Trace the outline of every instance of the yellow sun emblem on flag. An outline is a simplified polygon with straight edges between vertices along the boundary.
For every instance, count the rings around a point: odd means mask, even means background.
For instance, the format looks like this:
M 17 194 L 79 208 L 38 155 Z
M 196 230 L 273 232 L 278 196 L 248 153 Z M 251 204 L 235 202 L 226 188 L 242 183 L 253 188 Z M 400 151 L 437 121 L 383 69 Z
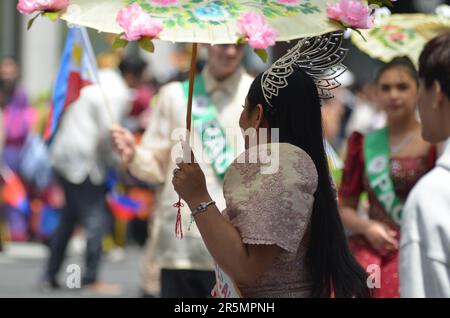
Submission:
M 72 52 L 72 56 L 73 64 L 74 62 L 77 66 L 81 66 L 82 56 L 83 52 L 82 47 L 78 45 L 74 45 Z

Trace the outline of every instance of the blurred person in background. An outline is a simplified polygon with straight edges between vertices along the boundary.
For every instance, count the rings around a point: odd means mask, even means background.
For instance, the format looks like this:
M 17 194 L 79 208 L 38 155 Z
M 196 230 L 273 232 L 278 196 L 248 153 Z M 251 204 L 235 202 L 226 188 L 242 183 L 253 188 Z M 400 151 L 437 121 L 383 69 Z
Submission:
M 155 93 L 154 87 L 147 84 L 148 80 L 148 75 L 146 74 L 147 64 L 144 60 L 138 57 L 133 57 L 129 56 L 122 59 L 119 65 L 119 68 L 124 79 L 131 91 L 132 97 L 132 106 L 127 119 L 124 123 L 125 127 L 134 132 L 139 132 L 144 131 L 147 126 L 151 110 L 151 101 Z
M 356 258 L 364 268 L 374 270 L 369 265 L 376 265 L 380 268 L 381 280 L 380 285 L 375 285 L 374 297 L 399 297 L 398 258 L 399 253 L 400 225 L 403 204 L 411 189 L 424 174 L 434 167 L 436 156 L 436 148 L 421 137 L 421 126 L 416 115 L 416 109 L 418 93 L 418 78 L 414 65 L 406 58 L 396 58 L 379 70 L 375 82 L 377 100 L 387 115 L 387 127 L 364 135 L 356 131 L 350 136 L 342 181 L 339 190 L 341 216 L 345 227 L 351 232 L 350 246 Z M 368 194 L 369 206 L 369 219 L 362 219 L 356 211 L 361 195 L 365 190 Z
M 129 99 L 128 88 L 118 73 L 112 69 L 103 69 L 98 72 L 102 88 L 98 85 L 90 85 L 82 89 L 80 96 L 66 111 L 50 147 L 51 158 L 65 195 L 66 205 L 62 212 L 60 222 L 52 238 L 50 245 L 50 253 L 41 287 L 46 290 L 60 287 L 57 277 L 63 263 L 67 246 L 76 226 L 82 224 L 87 241 L 85 255 L 86 264 L 82 279 L 82 285 L 88 291 L 95 293 L 113 295 L 120 293 L 119 286 L 106 283 L 101 281 L 98 276 L 102 253 L 102 239 L 110 227 L 111 217 L 106 205 L 106 178 L 107 172 L 113 165 L 113 154 L 109 131 L 112 124 L 121 120 L 128 112 Z M 109 103 L 110 112 L 107 110 L 101 89 L 103 90 Z
M 379 129 L 385 126 L 385 113 L 377 107 L 375 96 L 375 85 L 369 81 L 365 83 L 357 83 L 354 87 L 355 97 L 352 114 L 351 114 L 346 127 L 346 136 L 350 136 L 354 131 L 365 134 L 376 129 Z
M 11 58 L 5 58 L 0 63 L 0 81 L 2 81 L 3 101 L 3 116 L 5 131 L 5 147 L 3 155 L 3 159 L 8 166 L 14 171 L 18 171 L 20 154 L 21 150 L 27 136 L 33 124 L 34 114 L 29 104 L 28 97 L 23 88 L 19 82 L 20 72 L 18 64 Z
M 179 145 L 179 140 L 173 140 L 171 135 L 174 129 L 185 128 L 188 82 L 171 82 L 161 88 L 147 129 L 140 145 L 136 146 L 132 134 L 122 127 L 116 127 L 111 131 L 116 148 L 134 176 L 148 182 L 161 184 L 157 194 L 156 207 L 154 219 L 149 228 L 151 235 L 144 265 L 143 288 L 148 293 L 154 293 L 150 285 L 153 281 L 152 263 L 161 268 L 161 297 L 209 297 L 215 281 L 213 260 L 206 247 L 197 228 L 193 225 L 189 231 L 185 232 L 181 241 L 175 235 L 176 210 L 173 206 L 178 200 L 178 196 L 174 190 L 171 182 L 175 165 L 171 158 L 172 147 Z M 225 170 L 234 158 L 234 153 L 240 153 L 244 148 L 242 138 L 234 138 L 223 133 L 228 128 L 236 128 L 244 100 L 252 80 L 240 64 L 245 53 L 243 45 L 208 45 L 208 61 L 201 73 L 196 76 L 196 88 L 194 92 L 193 117 L 194 140 L 193 145 L 198 150 L 208 147 L 203 143 L 210 138 L 203 135 L 220 132 L 215 137 L 225 143 L 218 143 L 221 148 L 209 149 L 214 153 L 227 154 L 227 160 L 221 162 L 218 157 L 211 158 L 212 163 L 203 166 L 210 191 L 217 201 L 218 206 L 225 208 L 225 203 L 222 192 L 223 176 Z M 181 210 L 183 217 L 183 228 L 186 229 L 189 221 L 189 208 L 185 205 Z M 214 115 L 205 118 L 204 113 Z
M 134 135 L 136 144 L 139 144 L 144 133 L 148 125 L 152 111 L 152 102 L 156 94 L 156 85 L 154 85 L 148 70 L 149 68 L 148 63 L 139 56 L 129 56 L 123 58 L 119 64 L 119 68 L 124 79 L 131 91 L 132 97 L 132 105 L 129 113 L 122 123 L 123 126 L 131 131 Z M 138 197 L 145 200 L 141 201 L 147 211 L 140 217 L 135 218 L 128 222 L 128 233 L 131 238 L 135 239 L 140 246 L 143 246 L 148 236 L 147 226 L 147 222 L 153 210 L 153 205 L 155 194 L 155 185 L 142 181 L 134 177 L 130 173 L 126 172 L 121 176 L 126 187 L 129 195 Z
M 4 131 L 4 146 L 2 156 L 3 164 L 9 168 L 17 181 L 9 186 L 14 189 L 23 188 L 26 196 L 28 196 L 29 186 L 21 177 L 20 170 L 21 157 L 27 138 L 32 130 L 38 119 L 38 113 L 35 108 L 30 105 L 27 94 L 20 83 L 20 70 L 19 66 L 14 59 L 7 57 L 0 61 L 0 79 L 3 83 L 3 116 L 2 116 Z M 9 231 L 9 238 L 14 241 L 25 241 L 32 238 L 30 223 L 30 209 L 25 206 L 19 208 L 10 204 L 2 203 L 2 209 L 7 220 Z M 3 181 L 8 182 L 13 179 Z
M 20 74 L 20 70 L 18 64 L 13 58 L 7 57 L 0 61 L 0 79 L 3 83 L 2 88 L 5 100 L 4 105 L 14 104 L 14 106 L 19 107 L 23 107 L 28 106 L 28 98 L 26 93 L 24 89 L 19 82 Z
M 123 260 L 125 256 L 123 250 L 128 238 L 136 240 L 139 245 L 144 245 L 147 237 L 147 221 L 150 216 L 151 208 L 154 198 L 154 185 L 142 181 L 137 179 L 124 169 L 120 169 L 116 173 L 116 188 L 125 196 L 141 204 L 143 213 L 138 213 L 135 217 L 125 221 L 115 209 L 114 205 L 109 206 L 115 216 L 113 233 L 112 237 L 108 236 L 103 247 L 108 251 L 108 258 L 113 261 Z M 121 124 L 132 132 L 134 136 L 136 144 L 139 144 L 142 136 L 148 124 L 151 113 L 151 102 L 156 90 L 151 83 L 147 69 L 147 62 L 137 56 L 128 56 L 122 58 L 117 64 L 121 74 L 130 91 L 130 102 L 129 113 L 122 119 Z

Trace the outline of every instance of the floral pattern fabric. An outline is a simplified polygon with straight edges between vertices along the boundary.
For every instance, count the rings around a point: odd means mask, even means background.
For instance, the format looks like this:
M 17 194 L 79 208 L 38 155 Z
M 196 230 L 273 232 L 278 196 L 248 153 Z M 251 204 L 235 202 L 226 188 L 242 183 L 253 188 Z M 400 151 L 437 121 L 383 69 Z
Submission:
M 207 28 L 209 24 L 218 25 L 227 23 L 230 18 L 237 18 L 242 14 L 253 8 L 253 10 L 259 12 L 266 17 L 271 19 L 281 17 L 293 16 L 302 13 L 306 15 L 320 12 L 319 6 L 313 4 L 313 0 L 278 0 L 242 1 L 230 0 L 226 1 L 222 0 L 211 1 L 197 0 L 187 1 L 182 2 L 175 0 L 126 0 L 124 4 L 130 4 L 137 3 L 151 16 L 157 17 L 163 15 L 171 15 L 173 19 L 165 19 L 164 23 L 166 28 L 180 27 L 185 28 L 193 25 L 200 26 Z

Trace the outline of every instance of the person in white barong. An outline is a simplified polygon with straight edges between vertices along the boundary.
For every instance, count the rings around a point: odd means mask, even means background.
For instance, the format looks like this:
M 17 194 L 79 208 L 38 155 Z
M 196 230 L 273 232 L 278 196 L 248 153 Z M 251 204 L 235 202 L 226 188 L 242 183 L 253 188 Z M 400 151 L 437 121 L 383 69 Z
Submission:
M 424 139 L 433 143 L 446 142 L 443 153 L 436 163 L 436 167 L 432 170 L 419 181 L 410 193 L 405 206 L 401 232 L 399 274 L 400 272 L 400 287 L 401 297 L 445 297 L 450 298 L 450 33 L 445 33 L 431 40 L 425 47 L 420 56 L 419 65 L 420 88 L 419 95 L 419 111 L 422 124 L 422 134 Z

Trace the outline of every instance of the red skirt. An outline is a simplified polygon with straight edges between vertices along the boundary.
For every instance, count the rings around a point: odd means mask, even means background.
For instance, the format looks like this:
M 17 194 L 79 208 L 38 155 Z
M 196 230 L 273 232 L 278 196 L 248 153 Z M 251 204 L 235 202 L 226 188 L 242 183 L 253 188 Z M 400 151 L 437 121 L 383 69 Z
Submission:
M 378 265 L 380 269 L 380 282 L 379 287 L 372 288 L 373 298 L 399 298 L 400 296 L 399 286 L 398 263 L 399 252 L 397 251 L 391 252 L 386 255 L 382 255 L 375 250 L 365 239 L 359 237 L 356 239 L 350 239 L 349 244 L 351 250 L 354 256 L 361 266 L 367 271 L 370 265 Z M 372 274 L 369 270 L 368 275 Z

